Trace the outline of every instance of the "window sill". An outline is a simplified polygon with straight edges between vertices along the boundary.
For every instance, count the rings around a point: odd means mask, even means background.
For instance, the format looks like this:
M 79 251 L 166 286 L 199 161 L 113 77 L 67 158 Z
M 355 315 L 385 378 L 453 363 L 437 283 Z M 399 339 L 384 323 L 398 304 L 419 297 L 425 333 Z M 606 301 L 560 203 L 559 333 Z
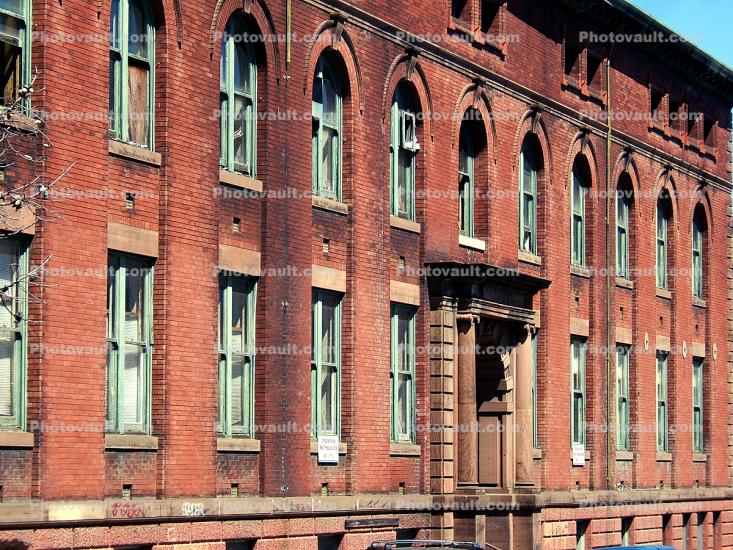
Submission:
M 543 456 L 543 450 L 540 448 L 534 448 L 533 451 L 533 460 L 541 460 Z
M 17 112 L 8 108 L 0 108 L 0 125 L 15 129 L 22 132 L 33 133 L 37 133 L 42 122 Z
M 570 264 L 570 272 L 572 275 L 587 279 L 591 279 L 591 271 L 587 267 Z
M 108 142 L 108 151 L 111 155 L 130 160 L 136 161 L 153 166 L 160 167 L 162 163 L 162 158 L 161 154 L 138 146 L 111 139 Z
M 707 301 L 698 297 L 693 297 L 692 303 L 694 307 L 703 308 L 704 310 L 707 306 Z
M 670 290 L 657 287 L 656 290 L 656 296 L 663 299 L 668 300 L 672 300 L 672 294 Z
M 402 443 L 390 442 L 390 456 L 413 457 L 419 457 L 421 454 L 421 450 L 420 446 L 415 444 L 409 443 Z
M 616 453 L 616 461 L 626 462 L 633 461 L 634 457 L 633 451 L 617 450 Z
M 693 452 L 693 460 L 692 458 L 693 463 L 706 463 L 707 461 L 707 454 L 703 453 L 701 453 Z
M 471 237 L 465 235 L 459 234 L 459 246 L 483 252 L 485 252 L 486 248 L 486 242 L 483 240 Z
M 158 450 L 158 438 L 154 436 L 133 434 L 108 434 L 105 434 L 105 450 L 152 451 Z
M 310 450 L 310 455 L 318 455 L 318 442 L 311 439 Z M 339 455 L 346 455 L 348 451 L 348 444 L 345 442 L 339 442 Z
M 249 190 L 260 194 L 263 190 L 263 182 L 245 175 L 220 169 L 219 178 L 220 183 L 223 184 L 240 189 Z
M 667 463 L 672 462 L 672 453 L 668 452 L 661 451 L 657 451 L 656 456 L 656 461 L 659 462 L 665 462 Z
M 31 449 L 34 447 L 35 439 L 35 435 L 33 432 L 13 431 L 0 431 L 0 448 L 16 448 Z
M 314 195 L 312 195 L 312 206 L 315 208 L 344 215 L 348 215 L 349 208 L 348 205 L 342 202 L 325 197 Z
M 261 449 L 261 441 L 256 439 L 242 438 L 233 437 L 229 438 L 223 437 L 217 437 L 217 452 L 240 453 L 259 453 Z
M 633 281 L 622 277 L 616 277 L 615 282 L 616 286 L 620 288 L 628 289 L 629 290 L 633 290 L 635 286 Z
M 518 253 L 518 260 L 521 262 L 537 266 L 542 266 L 542 258 L 530 252 L 520 250 Z
M 390 215 L 390 226 L 394 228 L 417 234 L 421 234 L 421 226 L 419 223 L 402 218 L 394 215 Z

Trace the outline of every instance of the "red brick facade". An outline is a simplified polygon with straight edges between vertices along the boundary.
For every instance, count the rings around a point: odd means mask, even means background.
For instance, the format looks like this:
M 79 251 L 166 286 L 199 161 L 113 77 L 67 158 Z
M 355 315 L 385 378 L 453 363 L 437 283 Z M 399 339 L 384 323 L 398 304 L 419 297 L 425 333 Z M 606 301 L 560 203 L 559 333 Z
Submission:
M 29 322 L 27 430 L 35 433 L 32 446 L 0 440 L 0 541 L 19 540 L 34 548 L 180 547 L 223 550 L 228 541 L 258 540 L 255 549 L 316 549 L 319 535 L 343 535 L 340 549 L 365 549 L 372 540 L 405 536 L 470 539 L 507 548 L 576 549 L 578 527 L 589 521 L 585 548 L 621 544 L 622 518 L 631 518 L 631 543 L 696 543 L 700 531 L 706 548 L 733 548 L 733 469 L 730 456 L 733 406 L 730 386 L 730 115 L 733 73 L 710 71 L 695 49 L 664 44 L 594 44 L 578 58 L 580 79 L 564 72 L 572 35 L 580 30 L 652 32 L 629 8 L 578 8 L 573 1 L 510 0 L 501 4 L 489 31 L 508 35 L 497 45 L 465 39 L 446 2 L 292 1 L 242 0 L 151 0 L 156 24 L 155 154 L 121 148 L 108 137 L 109 44 L 104 40 L 33 40 L 32 59 L 40 74 L 34 106 L 49 114 L 47 134 L 53 144 L 43 168 L 47 180 L 76 163 L 48 204 L 59 217 L 38 223 L 30 247 L 32 263 L 51 255 Z M 459 485 L 455 435 L 430 426 L 454 421 L 459 383 L 456 359 L 439 355 L 457 328 L 460 297 L 435 292 L 421 268 L 448 262 L 504 268 L 540 285 L 528 296 L 537 334 L 537 430 L 539 443 L 532 460 L 533 487 L 464 491 Z M 121 225 L 154 242 L 152 401 L 152 439 L 113 442 L 105 433 L 105 333 L 108 253 Z M 222 248 L 259 252 L 256 338 L 258 349 L 280 349 L 257 354 L 254 393 L 258 449 L 217 451 L 217 267 L 222 266 Z M 219 36 L 237 11 L 266 39 L 258 46 L 257 178 L 261 194 L 219 183 Z M 346 446 L 338 465 L 319 465 L 310 437 L 311 304 L 313 265 L 347 273 L 342 309 L 341 440 Z M 311 75 L 325 50 L 337 60 L 343 94 L 343 211 L 311 199 Z M 397 283 L 418 286 L 416 385 L 417 452 L 390 444 L 390 301 Z M 416 223 L 409 227 L 390 218 L 389 111 L 395 87 L 407 79 L 424 117 L 418 128 Z M 470 106 L 480 111 L 487 136 L 477 161 L 476 236 L 486 249 L 459 245 L 457 183 L 459 119 Z M 34 32 L 107 37 L 110 1 L 33 1 Z M 530 134 L 544 159 L 538 178 L 537 259 L 517 254 L 519 151 Z M 570 334 L 588 338 L 586 464 L 572 466 L 570 440 Z M 615 383 L 605 350 L 619 341 L 632 346 L 631 373 L 631 452 L 615 451 Z M 634 192 L 629 226 L 631 264 L 640 270 L 629 285 L 605 274 L 615 263 L 615 203 L 606 199 L 624 173 Z M 588 161 L 591 191 L 586 204 L 586 270 L 570 268 L 570 176 L 576 157 Z M 659 292 L 654 281 L 656 200 L 663 187 L 673 197 L 670 230 L 670 293 Z M 656 452 L 656 349 L 669 351 L 669 424 L 681 427 L 670 434 L 669 455 Z M 690 131 L 648 120 L 656 90 L 663 91 L 662 108 L 681 102 L 716 122 L 706 139 L 704 123 Z M 692 220 L 698 203 L 706 214 L 704 302 L 693 300 L 691 288 Z M 704 450 L 692 453 L 692 356 L 704 356 Z M 594 50 L 604 58 L 594 79 L 586 79 Z M 351 520 L 383 520 L 365 527 L 351 527 Z M 134 209 L 126 206 L 125 193 L 135 194 Z M 607 105 L 617 114 L 607 126 Z M 139 252 L 139 241 L 122 252 Z

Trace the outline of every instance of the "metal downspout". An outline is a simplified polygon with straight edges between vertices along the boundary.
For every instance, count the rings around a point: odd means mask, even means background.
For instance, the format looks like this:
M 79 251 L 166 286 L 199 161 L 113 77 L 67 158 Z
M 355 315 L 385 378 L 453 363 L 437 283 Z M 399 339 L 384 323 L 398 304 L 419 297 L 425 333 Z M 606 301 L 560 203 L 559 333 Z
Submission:
M 606 67 L 607 103 L 606 167 L 606 221 L 605 236 L 606 258 L 606 334 L 607 338 L 606 347 L 606 443 L 606 488 L 610 491 L 613 478 L 612 466 L 613 444 L 613 434 L 610 428 L 613 398 L 612 382 L 613 378 L 611 355 L 613 343 L 611 325 L 611 304 L 613 288 L 615 281 L 615 271 L 611 265 L 612 254 L 611 247 L 611 241 L 613 205 L 612 196 L 612 169 L 611 165 L 612 143 L 612 131 L 611 62 L 612 47 L 609 51 Z

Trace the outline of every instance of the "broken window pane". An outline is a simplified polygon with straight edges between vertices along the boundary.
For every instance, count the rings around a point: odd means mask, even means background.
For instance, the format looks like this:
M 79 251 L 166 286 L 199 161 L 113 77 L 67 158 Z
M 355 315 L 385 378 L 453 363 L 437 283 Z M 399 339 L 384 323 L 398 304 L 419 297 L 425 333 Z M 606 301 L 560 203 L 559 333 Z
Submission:
M 129 101 L 128 105 L 129 113 L 129 141 L 136 144 L 144 145 L 148 145 L 149 125 L 148 99 L 149 81 L 149 67 L 146 65 L 139 65 L 130 63 L 128 71 L 129 87 Z

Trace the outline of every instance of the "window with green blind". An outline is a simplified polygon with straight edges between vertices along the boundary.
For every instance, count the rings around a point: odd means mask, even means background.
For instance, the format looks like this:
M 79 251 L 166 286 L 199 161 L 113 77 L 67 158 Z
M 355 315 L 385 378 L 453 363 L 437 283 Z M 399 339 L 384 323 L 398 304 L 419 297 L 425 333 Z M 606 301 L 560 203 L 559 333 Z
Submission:
M 320 289 L 314 289 L 312 305 L 312 331 L 313 337 L 311 371 L 311 405 L 313 438 L 322 435 L 340 435 L 340 387 L 341 365 L 341 294 Z
M 321 56 L 317 65 L 313 86 L 312 109 L 312 164 L 313 194 L 341 201 L 342 145 L 342 101 L 341 88 L 333 67 L 326 57 Z
M 2 238 L 0 242 L 0 284 L 3 290 L 0 294 L 0 366 L 0 427 L 25 429 L 26 421 L 27 359 L 27 286 L 28 261 L 25 243 L 12 238 Z
M 416 159 L 420 146 L 417 139 L 417 132 L 418 118 L 412 103 L 407 85 L 403 82 L 398 85 L 394 95 L 391 111 L 390 140 L 390 173 L 391 195 L 391 215 L 415 221 L 415 193 Z
M 476 154 L 474 145 L 469 126 L 465 121 L 460 130 L 459 145 L 459 167 L 458 180 L 459 202 L 459 230 L 461 235 L 472 237 L 474 236 L 474 212 L 475 178 L 474 170 L 476 158 Z
M 256 178 L 256 155 L 257 69 L 255 53 L 250 40 L 244 39 L 248 36 L 246 26 L 240 16 L 235 15 L 228 22 L 222 44 L 220 63 L 220 122 L 221 126 L 220 165 L 226 170 L 241 173 Z
M 119 254 L 110 254 L 108 278 L 107 339 L 106 370 L 107 374 L 106 419 L 106 431 L 120 433 L 151 433 L 151 383 L 153 335 L 152 330 L 152 290 L 153 269 L 150 262 L 141 258 Z
M 630 390 L 629 377 L 630 347 L 618 345 L 616 349 L 616 377 L 617 399 L 617 450 L 630 451 Z
M 392 440 L 396 442 L 415 442 L 416 430 L 415 389 L 416 361 L 415 326 L 416 308 L 400 304 L 391 304 L 391 370 Z
M 255 339 L 256 280 L 250 278 L 220 274 L 219 321 L 219 399 L 218 432 L 228 437 L 235 436 L 243 436 L 254 437 L 254 395 Z
M 0 106 L 9 106 L 19 99 L 19 92 L 21 87 L 30 83 L 31 75 L 30 58 L 31 36 L 31 0 L 0 0 L 0 52 L 3 70 L 0 83 L 2 87 L 2 97 L 0 97 Z M 28 107 L 28 101 L 21 99 L 24 106 Z
M 571 218 L 571 264 L 578 266 L 585 266 L 585 237 L 586 215 L 586 205 L 587 183 L 580 169 L 576 164 L 572 171 L 571 202 L 572 209 Z
M 663 352 L 657 352 L 656 363 L 657 361 L 656 376 L 656 394 L 657 398 L 656 417 L 657 450 L 661 452 L 669 452 L 668 421 L 668 354 Z
M 629 192 L 625 188 L 619 187 L 616 200 L 616 226 L 617 230 L 616 237 L 616 276 L 626 279 L 630 279 L 630 262 L 629 239 L 629 223 L 631 199 Z
M 664 289 L 668 289 L 668 233 L 669 211 L 664 199 L 661 195 L 657 202 L 656 217 L 656 230 L 657 234 L 656 241 L 656 283 L 658 288 Z
M 704 452 L 704 420 L 703 413 L 704 367 L 704 362 L 703 358 L 693 358 L 693 382 L 692 386 L 693 402 L 693 451 L 700 453 Z
M 586 419 L 585 396 L 586 372 L 586 339 L 574 338 L 571 341 L 570 351 L 571 359 L 571 444 L 585 444 Z
M 110 56 L 109 93 L 110 133 L 113 138 L 151 149 L 154 149 L 155 39 L 155 31 L 150 3 L 146 0 L 112 0 L 110 22 Z
M 526 140 L 520 152 L 519 167 L 520 165 L 519 178 L 520 203 L 519 208 L 519 250 L 533 254 L 537 254 L 537 184 L 539 165 L 537 156 L 530 143 Z
M 703 279 L 704 262 L 703 253 L 703 247 L 704 233 L 706 228 L 704 218 L 698 210 L 694 216 L 693 220 L 692 237 L 692 280 L 693 296 L 702 300 L 704 288 Z

